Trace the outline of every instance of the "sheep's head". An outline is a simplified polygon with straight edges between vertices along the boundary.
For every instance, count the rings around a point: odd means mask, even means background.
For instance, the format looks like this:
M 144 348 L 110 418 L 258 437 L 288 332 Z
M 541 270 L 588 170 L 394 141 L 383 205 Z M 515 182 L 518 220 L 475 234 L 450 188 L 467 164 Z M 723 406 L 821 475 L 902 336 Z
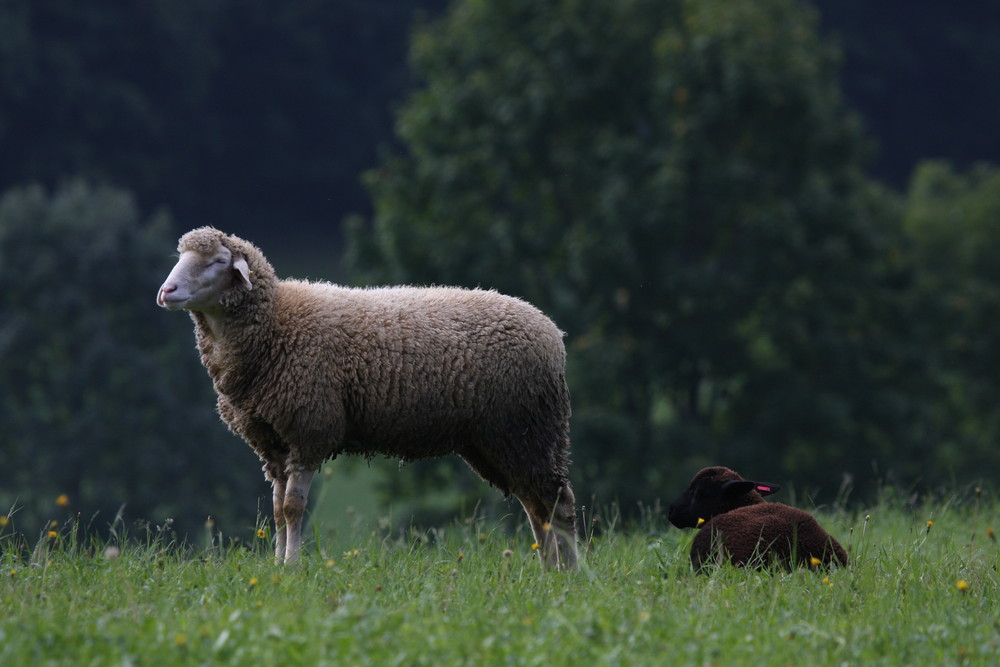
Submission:
M 726 467 L 717 466 L 703 469 L 696 474 L 686 490 L 670 505 L 668 517 L 672 524 L 679 528 L 698 527 L 700 518 L 707 521 L 713 517 L 739 507 L 764 502 L 762 496 L 776 492 L 780 487 L 774 484 L 745 480 L 737 473 Z
M 251 268 L 248 257 L 266 263 L 259 251 L 247 242 L 210 227 L 203 227 L 189 232 L 180 238 L 178 247 L 179 259 L 158 292 L 157 303 L 162 307 L 172 310 L 186 309 L 192 311 L 210 312 L 220 308 L 226 295 L 238 290 L 251 291 L 253 286 L 252 276 L 259 271 L 259 267 Z

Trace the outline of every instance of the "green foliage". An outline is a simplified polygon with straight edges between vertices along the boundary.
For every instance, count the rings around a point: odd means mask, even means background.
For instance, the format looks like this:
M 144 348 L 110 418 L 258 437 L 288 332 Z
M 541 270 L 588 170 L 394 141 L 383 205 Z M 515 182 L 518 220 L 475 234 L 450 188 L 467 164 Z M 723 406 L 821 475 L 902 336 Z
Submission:
M 169 270 L 174 240 L 165 213 L 143 220 L 128 192 L 73 181 L 50 194 L 38 185 L 12 189 L 0 198 L 0 430 L 3 434 L 3 464 L 0 468 L 0 515 L 15 509 L 13 519 L 20 530 L 34 536 L 54 514 L 56 497 L 66 493 L 73 509 L 89 519 L 98 514 L 91 527 L 103 531 L 123 504 L 128 504 L 126 516 L 161 521 L 171 516 L 185 530 L 201 525 L 208 513 L 242 525 L 253 521 L 256 474 L 253 458 L 218 422 L 209 381 L 199 367 L 187 318 L 160 312 L 154 303 L 155 291 Z M 235 492 L 244 506 L 232 504 Z
M 0 661 L 4 664 L 237 664 L 466 665 L 470 664 L 607 665 L 802 664 L 804 656 L 810 665 L 991 664 L 1000 648 L 998 544 L 987 537 L 1000 508 L 995 499 L 957 500 L 952 496 L 913 507 L 887 500 L 858 516 L 822 514 L 819 520 L 849 547 L 853 563 L 832 571 L 744 571 L 725 566 L 706 577 L 692 573 L 687 553 L 692 533 L 668 529 L 655 516 L 627 529 L 619 527 L 588 537 L 579 572 L 544 572 L 529 547 L 527 527 L 511 539 L 481 522 L 449 526 L 429 533 L 357 534 L 351 549 L 328 552 L 322 542 L 311 544 L 303 561 L 292 567 L 276 566 L 259 542 L 254 549 L 211 547 L 193 552 L 177 548 L 159 534 L 106 551 L 103 543 L 77 544 L 68 532 L 44 541 L 31 557 L 12 548 L 7 535 L 0 529 Z
M 931 464 L 965 477 L 996 469 L 1000 464 L 996 443 L 1000 440 L 1000 414 L 996 409 L 997 383 L 1000 376 L 1000 336 L 996 324 L 1000 317 L 1000 216 L 1000 169 L 981 164 L 965 173 L 957 173 L 944 162 L 925 162 L 915 171 L 908 194 L 903 222 L 920 278 L 920 311 L 913 321 L 927 341 L 927 353 L 935 365 L 934 381 L 940 394 L 934 427 L 942 441 Z
M 457 2 L 446 18 L 415 35 L 412 58 L 425 83 L 399 112 L 397 131 L 408 152 L 388 158 L 366 177 L 376 208 L 370 225 L 356 219 L 351 224 L 348 263 L 358 280 L 479 285 L 526 297 L 547 312 L 568 332 L 573 409 L 574 477 L 583 494 L 632 502 L 669 494 L 703 463 L 726 463 L 834 491 L 845 473 L 870 480 L 872 462 L 894 467 L 918 408 L 900 386 L 921 364 L 905 336 L 899 298 L 906 285 L 891 198 L 863 176 L 867 143 L 839 96 L 836 52 L 816 35 L 816 17 L 798 1 L 776 0 L 750 3 L 727 0 L 569 0 L 547 3 L 521 0 L 503 3 Z

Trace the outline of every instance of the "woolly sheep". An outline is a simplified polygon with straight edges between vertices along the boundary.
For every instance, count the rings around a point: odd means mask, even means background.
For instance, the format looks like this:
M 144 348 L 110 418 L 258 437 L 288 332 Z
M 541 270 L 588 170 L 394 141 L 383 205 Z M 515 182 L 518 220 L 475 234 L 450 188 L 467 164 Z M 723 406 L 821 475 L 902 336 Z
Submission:
M 524 507 L 545 564 L 572 569 L 577 561 L 574 496 L 568 479 L 570 398 L 565 380 L 564 336 L 549 318 L 524 301 L 491 291 L 441 287 L 347 288 L 327 283 L 280 279 L 255 245 L 208 226 L 187 232 L 178 242 L 178 261 L 158 292 L 157 303 L 166 309 L 190 311 L 202 360 L 215 386 L 220 417 L 255 450 L 272 485 L 277 560 L 296 561 L 301 544 L 301 527 L 312 476 L 324 460 L 341 454 L 384 455 L 407 461 L 458 453 L 475 472 L 506 496 L 515 495 Z
M 834 564 L 847 565 L 848 557 L 841 545 L 821 527 L 813 517 L 803 510 L 779 503 L 765 502 L 762 496 L 776 492 L 780 486 L 747 480 L 729 468 L 719 466 L 704 468 L 695 475 L 689 486 L 669 508 L 668 519 L 679 528 L 696 527 L 703 520 L 692 544 L 690 555 L 693 566 L 699 571 L 704 564 L 724 558 L 738 566 L 774 559 L 787 566 L 814 563 L 814 558 L 827 565 Z

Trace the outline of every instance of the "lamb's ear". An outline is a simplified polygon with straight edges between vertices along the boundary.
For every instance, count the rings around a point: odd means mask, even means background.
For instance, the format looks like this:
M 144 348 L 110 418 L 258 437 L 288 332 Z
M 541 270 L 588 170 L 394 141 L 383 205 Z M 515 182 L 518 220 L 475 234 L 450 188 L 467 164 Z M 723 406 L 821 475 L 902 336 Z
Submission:
M 721 491 L 724 498 L 729 499 L 740 497 L 754 490 L 756 483 L 749 480 L 731 480 L 723 483 L 721 487 Z
M 754 482 L 754 488 L 760 495 L 765 496 L 775 493 L 781 489 L 780 485 L 764 482 Z
M 249 275 L 250 273 L 247 261 L 242 255 L 236 255 L 233 261 L 233 268 L 239 276 L 243 285 L 247 290 L 251 290 L 252 286 Z

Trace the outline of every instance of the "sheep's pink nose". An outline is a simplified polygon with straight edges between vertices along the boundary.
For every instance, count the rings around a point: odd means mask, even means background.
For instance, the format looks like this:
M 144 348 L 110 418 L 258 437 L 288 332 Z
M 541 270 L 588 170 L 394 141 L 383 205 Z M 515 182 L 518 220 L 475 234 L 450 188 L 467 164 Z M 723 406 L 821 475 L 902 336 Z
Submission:
M 178 288 L 177 284 L 164 284 L 158 292 L 157 297 L 157 304 L 162 307 L 166 307 L 165 295 L 169 294 L 177 290 Z

